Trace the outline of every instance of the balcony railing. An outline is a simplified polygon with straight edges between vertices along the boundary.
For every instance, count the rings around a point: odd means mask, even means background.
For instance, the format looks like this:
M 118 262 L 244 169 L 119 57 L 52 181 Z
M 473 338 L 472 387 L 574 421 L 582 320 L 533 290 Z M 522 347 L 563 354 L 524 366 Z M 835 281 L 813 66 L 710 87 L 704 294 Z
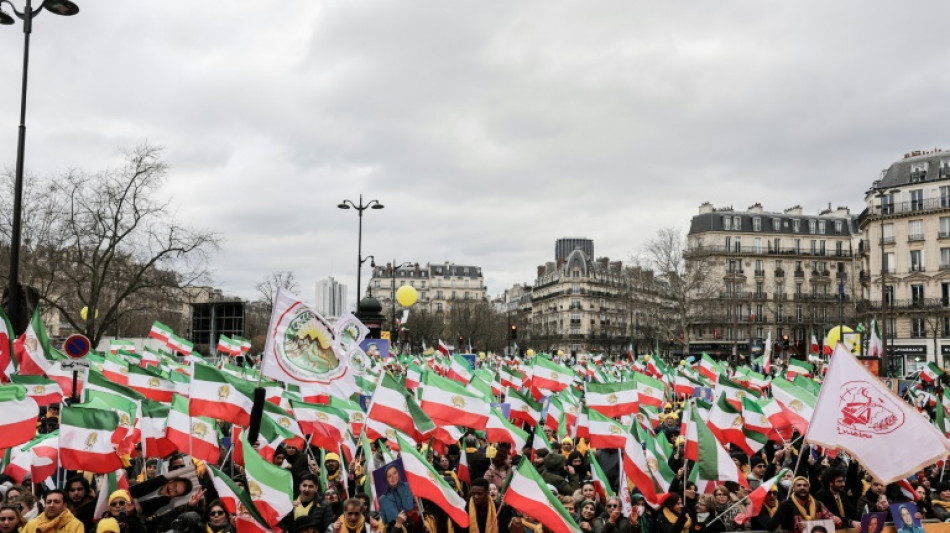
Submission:
M 928 310 L 941 309 L 950 310 L 950 300 L 939 298 L 920 298 L 916 299 L 894 299 L 888 300 L 888 310 Z M 879 311 L 881 308 L 881 300 L 875 300 L 871 301 L 865 300 L 859 303 L 859 307 L 867 311 Z
M 885 236 L 880 239 L 879 244 L 894 244 L 895 242 L 895 237 L 893 236 Z
M 918 234 L 912 234 L 908 235 L 908 242 L 923 241 L 925 240 L 924 234 L 920 233 L 916 233 Z
M 921 200 L 913 200 L 905 202 L 900 202 L 888 203 L 883 205 L 883 211 L 885 215 L 891 215 L 924 211 L 929 210 L 937 210 L 950 208 L 950 197 L 946 198 L 932 198 Z M 876 212 L 880 215 L 880 207 Z
M 765 271 L 760 269 L 756 269 L 753 274 L 757 277 L 764 277 L 765 275 Z
M 922 272 L 926 271 L 926 267 L 923 265 L 911 265 L 910 269 L 908 269 L 912 272 Z
M 745 247 L 737 249 L 735 246 L 727 247 L 723 245 L 703 245 L 689 248 L 686 252 L 686 255 L 791 255 L 814 257 L 851 257 L 853 253 L 849 250 L 817 250 L 813 251 L 800 248 L 788 247 L 775 248 L 770 246 L 767 248 L 761 248 L 757 250 L 753 247 Z

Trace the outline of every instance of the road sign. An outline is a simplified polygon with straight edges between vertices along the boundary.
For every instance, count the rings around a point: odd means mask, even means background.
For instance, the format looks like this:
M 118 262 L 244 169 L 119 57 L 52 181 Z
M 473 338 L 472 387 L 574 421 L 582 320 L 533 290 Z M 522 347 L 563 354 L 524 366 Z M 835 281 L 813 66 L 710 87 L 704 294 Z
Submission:
M 63 348 L 63 352 L 69 357 L 73 359 L 80 359 L 85 357 L 90 351 L 91 344 L 88 338 L 80 334 L 73 334 L 68 337 L 64 343 Z
M 87 359 L 70 359 L 60 361 L 60 367 L 64 370 L 78 371 L 82 369 L 87 369 L 91 367 L 91 361 Z

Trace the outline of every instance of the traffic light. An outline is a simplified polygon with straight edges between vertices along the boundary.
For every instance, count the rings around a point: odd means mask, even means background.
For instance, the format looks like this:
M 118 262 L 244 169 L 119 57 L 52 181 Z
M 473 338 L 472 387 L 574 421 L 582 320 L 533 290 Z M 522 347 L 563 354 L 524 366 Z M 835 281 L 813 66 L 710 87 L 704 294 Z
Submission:
M 510 330 L 510 336 L 511 340 L 516 340 L 517 338 L 517 325 L 513 324 L 512 323 Z
M 457 350 L 460 350 L 463 344 L 463 337 L 460 335 L 458 338 L 458 346 Z
M 789 336 L 787 335 L 783 335 L 783 348 L 784 350 L 788 350 L 789 348 Z

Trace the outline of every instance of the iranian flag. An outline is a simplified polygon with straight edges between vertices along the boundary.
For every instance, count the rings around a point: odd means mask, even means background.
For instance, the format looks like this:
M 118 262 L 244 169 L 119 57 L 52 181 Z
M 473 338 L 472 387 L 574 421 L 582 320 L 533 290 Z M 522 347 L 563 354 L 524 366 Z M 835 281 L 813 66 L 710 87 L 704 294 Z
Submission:
M 261 457 L 246 440 L 246 436 L 242 434 L 241 441 L 244 452 L 245 471 L 248 490 L 252 501 L 268 525 L 273 527 L 294 508 L 293 501 L 293 481 L 291 472 L 268 462 Z
M 503 387 L 521 389 L 523 382 L 524 374 L 516 369 L 505 366 L 502 366 L 498 372 L 500 382 Z
M 248 382 L 226 374 L 211 366 L 200 364 L 194 364 L 192 368 L 192 378 L 190 392 L 190 412 L 192 416 L 204 416 L 229 422 L 241 426 L 248 425 L 253 404 L 254 385 Z
M 42 483 L 46 480 L 52 478 L 55 474 L 59 466 L 59 430 L 52 433 L 37 436 L 29 445 L 28 449 L 30 453 L 31 462 L 30 464 L 31 478 L 34 483 Z
M 132 389 L 138 392 L 147 398 L 157 402 L 170 403 L 175 392 L 175 386 L 171 381 L 162 376 L 161 372 L 138 366 L 130 366 L 128 376 L 128 386 Z
M 472 379 L 472 367 L 468 360 L 456 353 L 451 359 L 451 363 L 448 370 L 447 378 L 460 382 L 466 386 Z
M 247 492 L 239 486 L 229 477 L 216 467 L 207 464 L 209 476 L 221 502 L 223 503 L 226 510 L 232 515 L 239 515 L 239 509 L 242 513 L 246 512 L 257 523 L 256 525 L 263 530 L 269 530 L 265 521 L 250 498 Z M 247 515 L 243 518 L 248 519 Z
M 750 456 L 760 451 L 767 441 L 766 435 L 754 432 L 746 433 L 745 421 L 741 410 L 736 408 L 726 400 L 726 395 L 722 394 L 712 408 L 707 423 L 708 427 L 716 436 L 723 445 L 730 443 L 738 447 Z
M 507 488 L 501 501 L 515 509 L 536 519 L 546 528 L 559 533 L 581 533 L 581 530 L 554 494 L 548 489 L 547 485 L 529 461 L 520 461 L 517 467 L 512 474 Z
M 733 520 L 740 526 L 752 518 L 756 517 L 760 513 L 764 501 L 769 492 L 782 478 L 789 470 L 787 468 L 781 470 L 777 475 L 761 484 L 747 496 L 749 502 L 744 512 L 737 515 Z
M 491 442 L 505 442 L 511 444 L 512 451 L 520 451 L 525 445 L 529 437 L 528 433 L 524 431 L 504 418 L 503 414 L 495 408 L 490 408 L 490 414 L 485 428 L 486 434 L 486 439 Z
M 798 375 L 809 377 L 813 376 L 814 366 L 811 364 L 794 358 L 790 358 L 788 364 L 787 373 L 787 379 L 792 380 Z
M 466 500 L 459 496 L 440 474 L 434 470 L 430 463 L 415 450 L 415 446 L 397 434 L 403 466 L 410 489 L 413 495 L 431 501 L 450 517 L 456 523 L 463 527 L 467 527 L 469 523 Z
M 166 344 L 171 336 L 174 335 L 173 329 L 157 321 L 154 321 L 152 326 L 148 335 L 148 337 L 159 340 Z
M 590 461 L 590 474 L 596 491 L 599 496 L 601 501 L 606 501 L 606 499 L 614 496 L 615 495 L 607 478 L 602 468 L 596 459 L 595 454 L 588 454 Z
M 567 388 L 574 382 L 574 373 L 569 369 L 544 357 L 536 357 L 533 366 L 533 377 L 532 386 L 535 388 L 549 390 L 553 392 L 558 392 Z
M 233 356 L 242 354 L 242 342 L 222 334 L 219 338 L 217 346 L 217 351 L 225 353 Z
M 39 407 L 61 402 L 63 398 L 63 392 L 58 383 L 42 376 L 34 375 L 17 375 L 15 374 L 10 377 L 12 383 L 21 385 L 26 388 L 27 395 L 32 398 L 36 402 Z
M 415 390 L 420 386 L 423 372 L 423 367 L 411 362 L 406 371 L 405 387 L 409 390 Z
M 445 356 L 449 355 L 450 351 L 450 349 L 440 338 L 438 341 L 437 348 L 440 353 Z
M 178 395 L 174 395 L 168 415 L 165 438 L 182 452 L 187 453 L 207 462 L 216 464 L 220 456 L 220 450 L 215 420 L 211 418 L 189 415 L 189 403 L 188 399 Z
M 3 430 L 0 434 L 0 448 L 8 448 L 28 442 L 36 435 L 36 422 L 40 411 L 35 400 L 28 396 L 27 389 L 21 385 L 0 386 L 0 426 Z
M 647 464 L 650 465 L 649 471 L 655 483 L 655 486 L 663 493 L 669 492 L 670 487 L 676 475 L 668 464 L 668 452 L 650 430 L 637 423 L 633 429 L 638 441 L 642 442 L 644 449 L 644 454 L 647 460 Z M 661 441 L 668 446 L 668 442 L 664 436 Z
M 19 372 L 21 374 L 40 375 L 48 373 L 55 364 L 49 344 L 47 333 L 41 317 L 38 306 L 33 314 L 31 321 L 26 330 L 14 343 L 14 354 L 17 359 Z
M 710 356 L 704 352 L 701 359 L 698 372 L 712 383 L 717 383 L 719 376 L 725 373 L 719 363 Z
M 541 405 L 529 396 L 525 395 L 513 388 L 508 388 L 506 396 L 506 401 L 510 404 L 509 417 L 512 419 L 518 420 L 531 426 L 536 426 L 540 419 Z
M 366 418 L 387 426 L 397 429 L 418 440 L 422 438 L 422 435 L 434 429 L 435 425 L 419 407 L 414 398 L 393 377 L 390 373 L 386 372 L 375 391 Z
M 346 413 L 350 426 L 350 432 L 354 435 L 358 435 L 362 433 L 362 429 L 365 419 L 365 414 L 361 407 L 356 403 L 350 400 L 341 398 L 331 397 L 329 401 L 329 405 L 338 409 Z
M 98 495 L 93 515 L 102 517 L 109 509 L 109 496 L 117 490 L 121 489 L 128 490 L 129 486 L 124 469 L 118 469 L 101 477 L 97 490 Z
M 821 346 L 818 341 L 814 332 L 811 333 L 810 348 L 810 353 L 817 355 L 821 355 Z
M 627 477 L 640 491 L 643 495 L 645 500 L 655 506 L 659 504 L 659 497 L 642 444 L 635 438 L 633 434 L 628 432 L 625 436 L 625 442 L 622 454 L 622 467 Z
M 785 379 L 777 378 L 772 381 L 772 391 L 773 397 L 779 404 L 788 422 L 803 435 L 807 432 L 809 423 L 815 408 L 817 397 L 808 391 L 791 383 Z
M 632 414 L 638 411 L 638 403 L 637 384 L 633 381 L 620 382 L 599 384 L 600 383 L 585 383 L 585 396 L 588 409 L 594 410 L 607 417 L 612 418 Z
M 921 380 L 930 383 L 934 383 L 940 375 L 944 374 L 944 370 L 935 363 L 930 362 L 921 369 L 919 376 Z
M 627 433 L 621 423 L 605 416 L 596 410 L 588 409 L 589 423 L 590 446 L 594 448 L 606 448 L 621 449 L 625 447 Z
M 870 337 L 867 350 L 867 355 L 871 357 L 881 357 L 884 352 L 884 348 L 879 327 L 875 319 L 872 319 Z
M 311 443 L 325 449 L 333 450 L 343 439 L 350 427 L 350 416 L 341 409 L 327 405 L 314 404 L 291 400 L 291 407 L 302 432 L 311 436 Z
M 653 407 L 658 409 L 663 405 L 665 389 L 665 385 L 661 380 L 642 374 L 638 373 L 634 375 L 635 377 L 639 404 Z
M 62 409 L 60 427 L 60 461 L 63 468 L 71 470 L 81 470 L 94 473 L 109 473 L 123 467 L 122 461 L 116 453 L 111 441 L 113 433 L 119 424 L 119 416 L 113 411 L 89 407 L 71 406 Z
M 439 376 L 432 372 L 427 372 L 423 377 L 423 383 L 421 389 L 420 406 L 438 426 L 455 425 L 463 426 L 478 430 L 483 430 L 488 422 L 489 402 L 485 401 L 484 397 L 470 390 L 457 381 Z
M 673 385 L 673 392 L 678 397 L 693 397 L 696 388 L 702 386 L 701 384 L 689 376 L 682 372 L 681 372 L 676 375 Z
M 117 354 L 120 350 L 125 351 L 129 353 L 135 353 L 136 349 L 134 341 L 125 339 L 114 339 L 110 341 L 110 351 L 112 355 Z
M 747 480 L 729 454 L 718 441 L 713 433 L 702 419 L 697 409 L 691 409 L 686 438 L 686 458 L 696 460 L 700 477 L 707 480 L 718 481 L 734 481 L 747 488 L 749 487 Z
M 13 338 L 14 338 L 13 329 L 8 318 L 1 308 L 0 311 L 0 379 L 7 380 L 17 372 L 17 361 L 14 355 Z
M 140 418 L 141 435 L 144 457 L 166 457 L 178 449 L 173 443 L 166 438 L 167 426 L 170 410 L 169 405 L 145 399 L 142 403 L 142 414 Z
M 112 382 L 127 386 L 129 381 L 128 375 L 129 373 L 129 364 L 118 356 L 111 354 L 106 354 L 101 373 Z
M 557 395 L 549 397 L 544 422 L 545 427 L 557 432 L 564 419 L 564 411 L 562 402 Z

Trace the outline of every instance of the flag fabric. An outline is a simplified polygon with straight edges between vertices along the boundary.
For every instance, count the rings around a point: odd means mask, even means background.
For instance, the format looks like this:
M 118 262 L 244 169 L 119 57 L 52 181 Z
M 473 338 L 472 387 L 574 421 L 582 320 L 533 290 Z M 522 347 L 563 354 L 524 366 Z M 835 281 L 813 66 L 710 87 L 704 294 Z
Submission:
M 519 420 L 526 424 L 533 426 L 537 425 L 540 420 L 541 404 L 530 397 L 513 388 L 508 388 L 506 395 L 506 401 L 510 404 L 509 415 L 511 419 Z
M 350 416 L 341 409 L 328 405 L 321 405 L 291 400 L 291 407 L 302 432 L 311 436 L 311 443 L 322 448 L 332 450 L 342 441 L 350 428 Z
M 596 410 L 590 409 L 588 415 L 590 446 L 597 449 L 604 448 L 623 449 L 625 445 L 627 432 L 621 423 L 611 418 L 605 416 Z
M 58 430 L 51 433 L 39 435 L 26 446 L 30 454 L 30 468 L 31 478 L 33 483 L 42 483 L 46 480 L 54 476 L 59 466 L 59 432 Z
M 194 364 L 190 390 L 190 416 L 204 416 L 229 422 L 241 426 L 248 425 L 253 404 L 254 385 L 248 382 L 227 374 L 211 366 L 202 364 Z
M 166 438 L 167 426 L 170 410 L 169 405 L 145 399 L 142 403 L 142 412 L 140 420 L 142 447 L 143 445 L 143 455 L 147 457 L 167 457 L 179 448 Z
M 53 356 L 49 344 L 47 333 L 42 320 L 39 307 L 37 307 L 26 330 L 14 344 L 14 354 L 18 361 L 18 370 L 20 374 L 40 375 L 48 373 L 54 364 Z
M 635 381 L 624 381 L 613 383 L 604 383 L 604 384 L 588 382 L 584 384 L 585 390 L 585 399 L 588 408 L 594 410 L 607 417 L 612 418 L 632 414 L 638 411 L 637 385 Z
M 484 429 L 488 421 L 489 403 L 480 395 L 468 389 L 461 383 L 452 379 L 441 377 L 430 371 L 424 374 L 420 397 L 420 405 L 433 422 L 440 426 L 451 425 L 463 426 L 478 430 Z
M 96 473 L 105 473 L 112 472 L 123 467 L 122 461 L 117 454 L 111 441 L 113 432 L 119 426 L 119 416 L 113 411 L 89 407 L 71 406 L 63 409 L 61 413 L 60 432 L 60 461 L 63 468 Z
M 117 490 L 122 489 L 128 490 L 129 486 L 124 469 L 119 469 L 116 471 L 110 472 L 102 476 L 97 487 L 97 498 L 95 507 L 92 515 L 102 517 L 109 509 L 109 498 L 111 494 Z
M 630 432 L 626 432 L 624 447 L 622 451 L 621 466 L 626 476 L 640 491 L 646 501 L 655 506 L 660 503 L 656 485 L 653 480 L 643 447 Z
M 871 329 L 869 343 L 868 341 L 867 355 L 871 357 L 881 357 L 884 352 L 884 348 L 879 327 L 876 319 L 872 319 Z
M 473 370 L 469 361 L 459 354 L 455 354 L 451 359 L 448 371 L 447 378 L 460 382 L 466 386 L 472 380 Z
M 533 373 L 532 386 L 537 389 L 543 389 L 558 392 L 567 388 L 574 382 L 574 373 L 569 369 L 544 357 L 536 357 L 533 366 Z
M 741 526 L 750 519 L 758 516 L 761 511 L 762 505 L 768 493 L 782 478 L 790 470 L 784 467 L 777 475 L 761 484 L 747 496 L 749 501 L 744 512 L 739 513 L 733 520 Z
M 933 362 L 928 362 L 927 365 L 922 368 L 919 376 L 921 380 L 931 384 L 935 382 L 939 376 L 943 374 L 945 371 Z
M 221 502 L 224 504 L 226 510 L 232 515 L 240 515 L 239 510 L 248 513 L 257 523 L 258 528 L 266 528 L 267 525 L 265 520 L 260 514 L 251 499 L 247 491 L 238 486 L 232 479 L 217 468 L 211 465 L 207 465 L 209 476 Z
M 136 350 L 134 341 L 126 339 L 114 339 L 110 341 L 110 353 L 115 354 L 120 351 L 125 351 L 131 353 L 135 353 Z
M 777 401 L 790 424 L 802 434 L 807 433 L 809 422 L 816 405 L 817 399 L 812 393 L 781 378 L 777 378 L 772 381 L 772 390 L 773 398 Z
M 174 334 L 172 328 L 157 321 L 155 321 L 150 330 L 148 336 L 151 338 L 158 340 L 167 345 L 170 339 Z
M 401 457 L 408 484 L 413 495 L 431 501 L 461 526 L 468 527 L 469 519 L 466 500 L 459 496 L 455 491 L 437 471 L 432 467 L 430 462 L 426 460 L 415 450 L 415 446 L 397 434 Z
M 590 474 L 595 488 L 595 492 L 599 493 L 601 501 L 606 501 L 606 499 L 615 495 L 607 477 L 598 461 L 597 460 L 594 453 L 588 454 L 590 461 Z
M 639 404 L 653 407 L 658 409 L 662 407 L 664 401 L 665 385 L 661 380 L 638 373 L 635 376 L 637 386 L 638 400 Z
M 245 471 L 248 490 L 252 501 L 261 515 L 269 526 L 274 527 L 286 515 L 293 510 L 293 482 L 291 472 L 268 462 L 256 452 L 246 439 L 246 435 L 242 434 L 240 438 L 244 453 Z
M 172 401 L 172 397 L 175 392 L 175 387 L 173 383 L 161 375 L 160 371 L 151 369 L 147 367 L 133 365 L 128 368 L 128 386 L 141 394 L 147 398 L 159 402 L 168 403 Z
M 0 380 L 7 380 L 17 372 L 17 360 L 14 354 L 14 347 L 13 340 L 15 336 L 10 321 L 2 309 L 0 309 Z
M 242 354 L 242 345 L 241 341 L 222 334 L 219 337 L 217 347 L 217 351 L 233 356 Z
M 520 461 L 518 465 L 513 471 L 507 488 L 501 500 L 515 509 L 536 519 L 546 528 L 561 533 L 581 533 L 581 530 L 554 494 L 548 489 L 547 485 L 529 461 Z
M 36 375 L 19 375 L 15 374 L 9 377 L 12 383 L 21 385 L 26 388 L 27 395 L 33 399 L 38 406 L 45 406 L 51 404 L 62 402 L 63 396 L 63 392 L 58 383 L 50 379 Z
M 950 441 L 906 403 L 888 389 L 877 377 L 873 375 L 840 344 L 834 354 L 805 436 L 805 441 L 831 449 L 845 450 L 877 479 L 886 484 L 908 477 L 926 466 L 946 457 L 950 448 Z M 913 453 L 894 453 L 894 450 L 913 450 Z
M 366 420 L 371 420 L 396 429 L 412 437 L 418 441 L 434 429 L 435 425 L 428 416 L 421 409 L 412 395 L 402 387 L 388 371 L 383 376 L 373 395 L 372 401 L 366 416 Z
M 787 374 L 787 379 L 791 380 L 800 375 L 807 377 L 811 377 L 813 375 L 814 365 L 794 358 L 790 358 L 788 363 Z
M 810 353 L 817 355 L 821 355 L 821 345 L 819 344 L 814 332 L 811 333 L 810 348 Z
M 510 444 L 513 451 L 521 450 L 527 442 L 529 435 L 519 427 L 507 420 L 499 410 L 495 408 L 490 408 L 490 415 L 486 427 L 486 439 L 491 442 L 505 442 Z M 535 441 L 542 440 L 535 437 Z
M 19 385 L 0 386 L 0 425 L 3 429 L 0 433 L 0 449 L 16 446 L 28 442 L 33 439 L 36 433 L 36 423 L 39 413 L 39 408 L 36 401 L 28 395 L 26 387 Z
M 719 376 L 720 375 L 725 373 L 720 364 L 707 354 L 703 352 L 700 362 L 699 369 L 699 373 L 713 384 L 717 383 Z
M 216 464 L 220 455 L 220 450 L 215 420 L 212 418 L 189 415 L 189 400 L 175 394 L 168 416 L 165 438 L 182 452 L 196 457 L 207 462 Z
M 445 356 L 449 355 L 450 351 L 449 347 L 440 339 L 438 341 L 437 348 L 440 353 Z
M 748 483 L 729 454 L 718 441 L 701 417 L 698 409 L 691 409 L 687 433 L 686 458 L 695 458 L 700 477 L 707 480 L 716 481 L 734 481 L 748 488 Z

